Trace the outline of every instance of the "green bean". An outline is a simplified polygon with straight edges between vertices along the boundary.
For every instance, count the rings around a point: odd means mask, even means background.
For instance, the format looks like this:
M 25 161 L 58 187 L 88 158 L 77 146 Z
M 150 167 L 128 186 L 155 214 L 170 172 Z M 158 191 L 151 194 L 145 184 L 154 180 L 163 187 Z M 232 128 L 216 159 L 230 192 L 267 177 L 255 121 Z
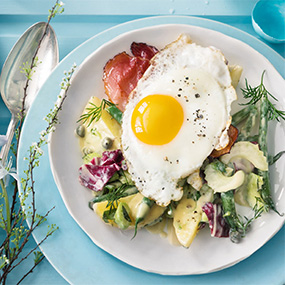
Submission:
M 273 165 L 284 153 L 285 155 L 285 151 L 280 151 L 279 153 L 274 156 L 268 156 L 268 163 L 269 165 Z
M 220 193 L 220 196 L 224 213 L 224 217 L 226 221 L 230 228 L 230 235 L 231 241 L 236 243 L 240 241 L 241 235 L 240 237 L 239 229 L 241 224 L 238 217 L 235 206 L 234 195 L 234 190 L 228 190 L 230 191 Z M 226 165 L 222 162 L 219 160 L 215 160 L 215 161 L 211 163 L 213 167 L 215 170 L 220 172 L 227 176 L 227 172 Z
M 268 157 L 267 143 L 267 139 L 268 121 L 267 115 L 268 113 L 268 101 L 261 97 L 260 102 L 260 118 L 259 135 L 259 139 L 258 141 L 260 149 L 262 150 L 266 158 L 267 157 Z
M 258 135 L 254 135 L 252 136 L 248 136 L 247 141 L 253 142 L 257 142 L 259 137 Z
M 149 212 L 149 211 L 154 204 L 154 201 L 149 199 L 150 198 L 144 197 L 140 203 L 137 210 L 135 225 L 135 232 L 133 238 L 136 236 L 137 232 L 137 228 L 139 223 L 140 223 L 144 220 L 146 216 Z
M 119 179 L 122 184 L 127 184 L 132 185 L 135 183 L 132 180 L 132 178 L 128 171 L 120 170 L 119 173 L 120 171 L 120 175 Z
M 111 180 L 113 181 L 107 182 L 109 183 L 104 186 L 104 190 L 108 190 L 108 192 L 110 192 L 120 187 L 123 184 L 118 180 L 114 180 L 116 181 Z
M 238 141 L 243 141 L 248 140 L 249 137 L 253 127 L 255 126 L 256 121 L 258 113 L 257 108 L 254 106 L 252 106 L 250 113 L 249 113 L 247 118 L 243 125 L 240 129 L 240 132 L 238 137 Z
M 222 172 L 220 173 L 226 174 L 226 165 L 221 161 L 217 159 L 215 159 L 211 164 L 213 168 L 217 171 Z
M 234 198 L 234 190 L 231 190 L 226 192 L 222 192 L 220 195 L 222 203 L 222 205 L 224 213 L 224 217 L 226 221 L 230 228 L 230 238 L 232 242 L 237 243 L 239 242 L 241 238 L 240 231 L 242 231 L 242 224 L 239 219 L 236 210 Z M 222 173 L 226 173 L 226 165 L 220 161 L 218 160 L 217 160 L 214 165 L 215 165 L 216 169 L 222 172 Z
M 106 108 L 106 109 L 111 116 L 120 124 L 122 123 L 122 117 L 123 113 L 114 105 L 112 105 Z
M 258 142 L 260 150 L 262 151 L 268 162 L 267 136 L 268 124 L 268 100 L 267 100 L 263 97 L 261 97 L 260 102 L 260 116 L 259 135 Z M 258 170 L 258 174 L 263 177 L 263 184 L 261 189 L 260 192 L 261 197 L 265 204 L 264 211 L 268 211 L 271 209 L 277 212 L 271 194 L 270 184 L 269 171 L 264 171 Z
M 131 223 L 131 219 L 129 215 L 130 211 L 130 210 L 129 206 L 125 203 L 124 202 L 120 202 L 114 216 L 115 223 L 117 224 L 120 229 L 127 229 Z
M 108 183 L 113 182 L 119 180 L 120 176 L 119 172 L 117 172 L 119 171 L 115 172 L 111 178 L 109 179 Z
M 240 221 L 237 214 L 234 199 L 234 190 L 232 190 L 225 192 L 221 193 L 222 206 L 223 206 L 224 213 L 224 217 L 226 220 L 230 228 L 231 241 L 236 243 L 239 242 L 240 238 L 241 238 L 240 231 L 243 231 L 241 222 Z
M 235 127 L 236 126 L 248 117 L 248 116 L 252 110 L 253 109 L 256 107 L 252 105 L 250 105 L 242 109 L 236 113 L 232 116 L 232 123 Z

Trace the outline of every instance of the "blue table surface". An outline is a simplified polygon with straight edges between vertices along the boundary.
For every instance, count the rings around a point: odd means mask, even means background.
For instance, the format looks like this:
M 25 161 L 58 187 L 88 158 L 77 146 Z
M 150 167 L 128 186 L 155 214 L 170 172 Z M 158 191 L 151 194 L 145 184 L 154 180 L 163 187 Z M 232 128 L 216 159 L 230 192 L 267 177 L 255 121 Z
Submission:
M 250 13 L 257 0 L 211 0 L 207 1 L 199 0 L 160 0 L 156 1 L 152 0 L 141 1 L 137 0 L 130 1 L 124 0 L 83 0 L 79 1 L 67 0 L 65 4 L 65 12 L 52 20 L 52 25 L 58 37 L 60 59 L 62 59 L 77 46 L 96 34 L 108 28 L 127 21 L 155 15 L 185 15 L 202 17 L 222 22 L 242 30 L 254 36 L 263 41 L 255 32 L 252 27 Z M 48 9 L 52 7 L 55 1 L 48 0 L 44 2 L 32 0 L 1 0 L 0 5 L 0 66 L 2 66 L 10 50 L 21 34 L 33 23 L 46 20 Z M 278 270 L 271 270 L 278 275 L 271 278 L 273 284 L 285 284 L 285 248 L 284 244 L 285 236 L 284 226 L 268 243 L 255 253 L 251 263 L 252 270 L 260 270 L 256 261 L 264 256 L 272 256 L 272 260 L 268 260 L 268 273 L 272 265 L 276 266 L 276 255 L 281 263 Z M 67 284 L 65 280 L 50 264 L 46 258 L 22 284 Z M 10 118 L 10 113 L 0 98 L 0 134 L 5 134 Z M 7 284 L 16 284 L 19 278 L 32 263 L 31 258 L 10 274 Z M 284 58 L 285 52 L 285 44 L 278 45 L 266 43 Z M 23 253 L 28 253 L 36 244 L 31 239 Z M 257 278 L 256 284 L 266 284 Z M 236 275 L 236 285 L 240 282 Z M 4 236 L 0 234 L 0 240 Z

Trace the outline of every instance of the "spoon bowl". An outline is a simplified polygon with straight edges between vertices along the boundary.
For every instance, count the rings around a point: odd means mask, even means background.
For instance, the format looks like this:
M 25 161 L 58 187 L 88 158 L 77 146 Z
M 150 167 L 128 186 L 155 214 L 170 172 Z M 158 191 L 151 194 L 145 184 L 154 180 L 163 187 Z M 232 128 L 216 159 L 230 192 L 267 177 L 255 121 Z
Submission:
M 256 4 L 252 12 L 252 23 L 254 28 L 258 35 L 259 35 L 263 38 L 269 42 L 274 43 L 285 43 L 285 0 L 259 0 Z
M 4 164 L 6 160 L 17 123 L 19 112 L 24 108 L 24 112 L 27 112 L 35 98 L 40 88 L 59 61 L 58 42 L 54 31 L 50 25 L 46 26 L 46 22 L 39 22 L 28 28 L 16 43 L 9 54 L 3 66 L 0 79 L 0 91 L 4 102 L 12 114 L 10 123 L 6 134 L 8 141 L 2 148 L 0 154 L 0 158 Z M 27 80 L 26 74 L 23 69 L 31 67 L 32 60 L 36 53 L 36 66 L 33 70 L 26 92 L 25 104 L 23 107 L 24 90 Z M 41 42 L 40 41 L 46 29 L 46 33 Z

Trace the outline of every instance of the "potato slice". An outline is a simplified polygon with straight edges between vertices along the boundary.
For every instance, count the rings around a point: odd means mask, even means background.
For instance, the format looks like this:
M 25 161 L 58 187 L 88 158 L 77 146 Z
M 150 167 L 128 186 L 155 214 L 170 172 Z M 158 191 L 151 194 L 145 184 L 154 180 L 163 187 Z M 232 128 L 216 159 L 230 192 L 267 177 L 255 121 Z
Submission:
M 202 215 L 202 211 L 197 208 L 197 203 L 192 199 L 188 199 L 184 196 L 178 205 L 174 212 L 173 224 L 177 237 L 177 238 L 181 245 L 187 248 L 190 246 L 198 231 L 199 224 L 201 220 Z
M 113 140 L 112 147 L 108 150 L 112 150 L 120 148 L 120 140 L 121 126 L 106 110 L 102 110 L 101 116 L 98 121 L 95 120 L 90 123 L 90 120 L 87 120 L 84 124 L 85 129 L 86 129 L 84 137 L 79 137 L 79 142 L 81 150 L 82 148 L 83 155 L 86 155 L 87 153 L 94 152 L 100 155 L 106 150 L 102 145 L 102 140 L 107 137 Z M 100 106 L 102 100 L 96 97 L 91 97 L 84 110 L 83 114 L 86 114 L 88 112 L 87 108 L 93 108 L 93 104 L 96 106 Z
M 243 69 L 241 66 L 237 65 L 230 65 L 229 68 L 230 74 L 232 81 L 232 85 L 235 89 L 236 88 L 240 80 L 240 79 Z
M 103 219 L 104 210 L 105 211 L 107 210 L 111 207 L 107 207 L 108 201 L 103 201 L 94 204 L 93 207 L 94 212 L 102 219 Z M 129 205 L 130 201 L 137 195 L 135 194 L 134 194 L 122 198 L 117 201 L 120 202 L 124 202 Z M 116 226 L 117 226 L 115 222 L 111 220 L 109 221 L 109 225 Z M 134 220 L 131 214 L 130 217 L 132 221 L 133 224 L 134 222 Z
M 129 206 L 130 210 L 130 217 L 132 221 L 130 227 L 130 228 L 134 228 L 136 217 L 137 208 L 144 196 L 139 193 L 137 193 L 120 199 L 119 198 L 118 202 L 124 202 Z M 140 223 L 138 225 L 139 228 L 152 224 L 159 220 L 159 219 L 163 214 L 166 208 L 165 207 L 161 207 L 155 204 L 151 207 L 151 208 L 149 212 L 146 216 L 144 220 Z M 98 214 L 102 220 L 103 216 L 104 211 L 108 210 L 107 205 L 108 201 L 102 201 L 104 202 L 95 203 L 93 206 L 94 211 Z M 117 226 L 114 221 L 110 221 L 109 224 L 113 226 Z

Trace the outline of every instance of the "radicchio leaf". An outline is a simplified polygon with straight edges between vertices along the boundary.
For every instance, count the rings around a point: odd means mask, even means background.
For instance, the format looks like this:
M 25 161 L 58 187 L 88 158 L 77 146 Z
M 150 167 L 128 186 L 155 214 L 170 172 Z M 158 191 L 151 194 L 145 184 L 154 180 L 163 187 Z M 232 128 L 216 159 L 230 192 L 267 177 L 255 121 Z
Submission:
M 122 153 L 120 149 L 112 151 L 104 151 L 101 158 L 96 157 L 92 159 L 90 163 L 82 165 L 79 169 L 79 182 L 84 186 L 94 191 L 101 191 L 106 184 L 115 173 L 121 169 L 125 169 L 125 165 L 123 162 L 124 158 Z
M 204 211 L 207 216 L 209 222 L 209 226 L 211 230 L 211 236 L 216 237 L 229 237 L 229 231 L 230 229 L 223 216 L 222 207 L 220 204 L 214 204 L 210 202 L 207 202 L 202 208 L 203 212 Z

